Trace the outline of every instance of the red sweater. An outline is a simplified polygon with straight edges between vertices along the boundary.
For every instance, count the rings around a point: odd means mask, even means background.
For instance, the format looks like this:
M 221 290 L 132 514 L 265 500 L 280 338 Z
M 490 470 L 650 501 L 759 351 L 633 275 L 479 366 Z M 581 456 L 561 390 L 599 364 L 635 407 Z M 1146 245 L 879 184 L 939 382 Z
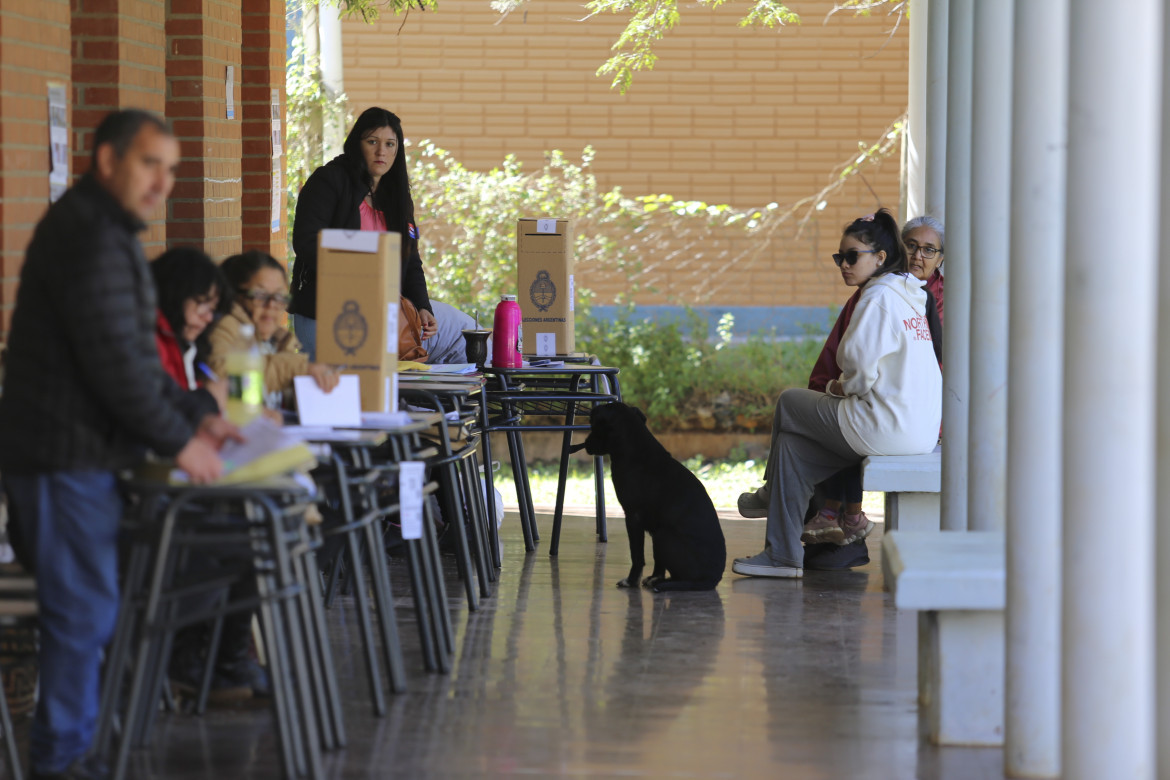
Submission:
M 188 379 L 183 357 L 183 350 L 168 321 L 160 310 L 156 315 L 156 326 L 155 333 L 158 350 L 162 364 L 165 370 L 183 390 L 192 390 L 197 389 L 188 385 Z
M 841 371 L 836 358 L 838 347 L 845 331 L 848 327 L 854 310 L 860 297 L 862 288 L 858 288 L 845 304 L 827 338 L 824 346 L 811 372 L 808 385 L 809 389 L 824 392 L 829 381 L 840 377 Z M 943 320 L 944 305 L 943 298 L 943 276 L 937 269 L 924 285 L 934 298 L 941 324 Z

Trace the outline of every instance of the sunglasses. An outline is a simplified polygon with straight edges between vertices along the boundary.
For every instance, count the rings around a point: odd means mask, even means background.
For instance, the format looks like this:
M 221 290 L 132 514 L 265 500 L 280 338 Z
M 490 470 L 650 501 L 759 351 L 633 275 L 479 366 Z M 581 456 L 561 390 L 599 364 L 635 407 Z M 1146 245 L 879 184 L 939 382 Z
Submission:
M 858 261 L 861 254 L 870 253 L 876 253 L 877 250 L 862 250 L 852 249 L 842 254 L 840 253 L 834 253 L 832 257 L 836 265 L 840 267 L 844 264 L 851 266 L 855 265 Z
M 261 306 L 266 306 L 274 304 L 281 308 L 286 308 L 291 299 L 287 294 L 281 293 L 271 293 L 261 290 L 241 291 L 242 296 Z

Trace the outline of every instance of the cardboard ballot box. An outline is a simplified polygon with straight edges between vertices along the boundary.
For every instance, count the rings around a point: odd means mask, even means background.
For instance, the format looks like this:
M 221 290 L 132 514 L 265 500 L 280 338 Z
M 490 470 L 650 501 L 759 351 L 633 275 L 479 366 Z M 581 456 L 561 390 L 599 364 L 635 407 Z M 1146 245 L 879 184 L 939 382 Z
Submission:
M 574 265 L 572 224 L 570 220 L 521 218 L 517 226 L 518 298 L 522 313 L 523 329 L 523 351 L 529 354 L 546 355 L 567 354 L 575 350 L 574 320 L 575 302 Z
M 401 239 L 396 232 L 329 230 L 320 231 L 317 266 L 317 361 L 343 367 L 342 374 L 356 374 L 360 380 L 362 411 L 379 412 L 397 410 L 393 385 L 397 364 Z

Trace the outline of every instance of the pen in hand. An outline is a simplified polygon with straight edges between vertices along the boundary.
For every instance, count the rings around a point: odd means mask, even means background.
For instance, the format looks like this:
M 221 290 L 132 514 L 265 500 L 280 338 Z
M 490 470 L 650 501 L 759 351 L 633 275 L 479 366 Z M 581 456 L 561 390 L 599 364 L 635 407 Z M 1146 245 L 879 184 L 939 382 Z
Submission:
M 220 382 L 219 378 L 210 368 L 205 362 L 200 362 L 196 365 L 202 373 L 212 382 Z

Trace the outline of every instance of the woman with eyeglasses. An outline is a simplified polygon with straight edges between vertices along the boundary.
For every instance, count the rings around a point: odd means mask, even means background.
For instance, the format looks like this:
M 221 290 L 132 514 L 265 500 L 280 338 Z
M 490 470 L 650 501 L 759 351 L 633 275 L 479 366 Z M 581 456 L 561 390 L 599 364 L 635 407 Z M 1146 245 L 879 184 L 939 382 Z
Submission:
M 211 350 L 207 329 L 223 312 L 228 298 L 226 281 L 213 260 L 199 249 L 191 247 L 176 247 L 165 252 L 149 264 L 157 296 L 156 341 L 163 366 L 180 387 L 189 391 L 206 391 L 211 394 L 205 401 L 210 411 L 218 412 L 226 401 L 226 385 L 203 377 L 197 368 L 199 363 L 206 360 Z
M 860 510 L 851 516 L 847 510 L 830 519 L 819 515 L 807 527 L 803 520 L 817 484 L 873 455 L 921 454 L 933 450 L 941 421 L 942 387 L 938 353 L 940 334 L 933 302 L 920 281 L 909 273 L 909 262 L 895 219 L 884 209 L 848 224 L 833 259 L 847 285 L 861 287 L 836 350 L 837 373 L 825 382 L 824 392 L 794 388 L 781 393 L 773 423 L 773 441 L 763 487 L 740 496 L 740 511 L 747 516 L 767 516 L 766 544 L 762 553 L 733 562 L 733 571 L 742 575 L 784 578 L 802 578 L 806 558 L 802 542 L 808 529 L 834 529 L 831 538 L 845 544 L 864 539 L 874 527 Z
M 339 382 L 337 375 L 330 367 L 309 361 L 296 337 L 282 325 L 289 300 L 285 269 L 277 260 L 263 252 L 253 250 L 226 258 L 220 266 L 231 292 L 231 310 L 218 324 L 210 335 L 211 353 L 208 363 L 213 372 L 223 375 L 228 352 L 250 347 L 241 330 L 241 325 L 254 325 L 254 337 L 265 359 L 265 390 L 266 406 L 273 408 L 279 407 L 282 394 L 291 390 L 294 376 L 311 375 L 322 390 L 331 391 Z

